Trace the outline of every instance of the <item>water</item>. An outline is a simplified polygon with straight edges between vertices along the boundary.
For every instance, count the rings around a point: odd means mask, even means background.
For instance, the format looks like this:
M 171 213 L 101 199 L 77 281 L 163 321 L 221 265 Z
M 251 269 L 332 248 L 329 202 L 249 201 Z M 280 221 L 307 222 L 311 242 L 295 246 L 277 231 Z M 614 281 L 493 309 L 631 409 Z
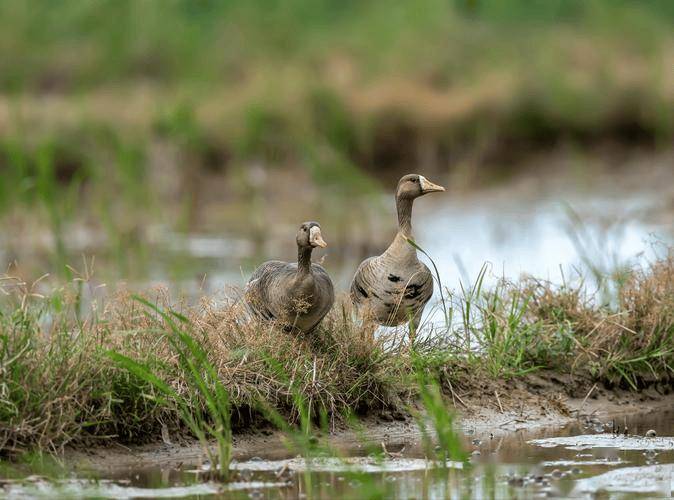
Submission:
M 386 449 L 393 455 L 383 459 L 363 453 L 367 446 L 357 446 L 343 451 L 341 457 L 317 456 L 309 462 L 281 450 L 270 450 L 270 458 L 241 456 L 232 464 L 233 476 L 229 483 L 221 483 L 208 476 L 208 468 L 197 464 L 102 471 L 64 475 L 60 480 L 48 480 L 39 476 L 4 482 L 0 497 L 11 498 L 40 497 L 83 498 L 87 497 L 112 498 L 164 497 L 271 498 L 360 498 L 382 495 L 386 498 L 591 498 L 600 491 L 604 498 L 668 498 L 674 490 L 674 423 L 674 409 L 648 415 L 619 417 L 616 421 L 634 431 L 634 436 L 614 436 L 611 432 L 612 422 L 604 420 L 601 432 L 596 432 L 597 422 L 574 423 L 565 427 L 513 433 L 501 437 L 477 436 L 465 428 L 464 443 L 471 456 L 468 463 L 447 462 L 445 469 L 426 459 L 418 438 L 386 443 Z M 649 429 L 657 432 L 657 438 L 642 437 Z
M 455 289 L 460 279 L 470 283 L 486 262 L 495 276 L 516 279 L 523 274 L 558 282 L 575 274 L 574 266 L 579 270 L 584 268 L 583 257 L 607 271 L 615 265 L 636 263 L 653 256 L 653 243 L 671 241 L 671 227 L 667 224 L 653 222 L 644 215 L 658 206 L 658 200 L 649 195 L 632 192 L 628 198 L 603 194 L 590 198 L 566 195 L 562 198 L 548 197 L 525 201 L 517 199 L 478 199 L 448 202 L 419 218 L 418 239 L 435 261 L 444 284 Z

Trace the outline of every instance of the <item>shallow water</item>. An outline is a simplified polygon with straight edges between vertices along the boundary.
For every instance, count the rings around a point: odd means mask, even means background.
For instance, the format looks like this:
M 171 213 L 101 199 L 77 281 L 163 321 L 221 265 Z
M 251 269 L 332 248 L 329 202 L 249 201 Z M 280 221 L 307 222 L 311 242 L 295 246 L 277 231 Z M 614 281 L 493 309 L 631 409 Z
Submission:
M 674 409 L 643 416 L 620 417 L 614 421 L 604 421 L 599 433 L 599 421 L 578 422 L 565 427 L 534 432 L 522 431 L 504 437 L 477 439 L 471 429 L 464 429 L 464 444 L 471 457 L 466 463 L 448 461 L 445 468 L 424 458 L 423 448 L 417 439 L 386 443 L 386 449 L 397 456 L 385 458 L 364 454 L 365 446 L 357 446 L 340 456 L 315 456 L 309 462 L 299 457 L 276 458 L 252 457 L 239 457 L 232 465 L 232 481 L 224 484 L 208 477 L 208 466 L 196 464 L 184 464 L 177 468 L 155 467 L 75 475 L 69 473 L 56 480 L 47 480 L 39 476 L 4 482 L 0 496 L 8 498 L 43 497 L 80 498 L 90 497 L 109 498 L 169 497 L 268 498 L 361 498 L 382 495 L 386 498 L 593 498 L 599 492 L 606 498 L 669 498 L 674 490 Z M 634 434 L 614 436 L 611 430 L 614 426 L 627 427 Z M 649 430 L 656 430 L 657 438 L 642 437 Z

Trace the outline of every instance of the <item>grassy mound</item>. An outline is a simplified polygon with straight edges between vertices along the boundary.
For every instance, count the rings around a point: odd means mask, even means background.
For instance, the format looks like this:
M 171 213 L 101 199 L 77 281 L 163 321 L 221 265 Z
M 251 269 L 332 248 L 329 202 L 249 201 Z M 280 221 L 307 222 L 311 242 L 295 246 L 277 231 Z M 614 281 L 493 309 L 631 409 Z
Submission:
M 518 377 L 541 368 L 588 377 L 596 381 L 639 389 L 655 382 L 670 385 L 674 375 L 674 258 L 671 254 L 642 269 L 631 271 L 620 283 L 613 303 L 599 304 L 584 287 L 556 286 L 531 279 L 483 290 L 480 282 L 445 304 L 447 313 L 455 318 L 444 327 L 434 327 L 410 347 L 401 330 L 374 339 L 356 322 L 346 301 L 339 302 L 314 338 L 300 338 L 283 333 L 269 324 L 237 322 L 236 305 L 218 305 L 208 298 L 195 305 L 171 302 L 164 292 L 156 292 L 138 300 L 123 292 L 102 300 L 88 284 L 77 280 L 45 295 L 15 278 L 3 278 L 0 319 L 0 452 L 5 455 L 36 448 L 57 452 L 65 446 L 112 442 L 140 442 L 159 439 L 165 433 L 195 433 L 188 419 L 206 426 L 227 407 L 226 424 L 239 429 L 267 420 L 278 425 L 312 420 L 326 423 L 385 409 L 405 411 L 428 392 L 420 380 L 437 379 L 443 387 L 470 385 L 470 380 Z

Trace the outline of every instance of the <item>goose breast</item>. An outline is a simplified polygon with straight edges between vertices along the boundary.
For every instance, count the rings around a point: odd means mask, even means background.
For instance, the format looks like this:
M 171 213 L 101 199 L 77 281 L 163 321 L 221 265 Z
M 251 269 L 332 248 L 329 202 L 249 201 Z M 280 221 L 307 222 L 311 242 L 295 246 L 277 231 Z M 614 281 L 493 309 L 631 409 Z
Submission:
M 360 265 L 353 278 L 350 291 L 352 299 L 358 306 L 364 306 L 373 319 L 380 324 L 387 326 L 397 326 L 407 321 L 421 312 L 433 294 L 433 281 L 431 272 L 426 265 L 415 259 L 415 262 L 400 265 L 383 255 L 378 257 L 372 257 L 366 260 Z

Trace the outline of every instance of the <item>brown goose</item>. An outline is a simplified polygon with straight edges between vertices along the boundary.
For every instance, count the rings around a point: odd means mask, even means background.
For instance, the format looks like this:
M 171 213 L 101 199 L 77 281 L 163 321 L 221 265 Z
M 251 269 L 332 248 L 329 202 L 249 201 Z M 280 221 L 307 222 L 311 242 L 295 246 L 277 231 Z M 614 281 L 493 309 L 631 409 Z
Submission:
M 284 330 L 309 333 L 317 326 L 333 305 L 334 301 L 334 289 L 331 279 L 323 267 L 311 262 L 312 250 L 316 247 L 327 247 L 326 242 L 322 238 L 320 226 L 317 222 L 305 222 L 299 228 L 296 239 L 298 248 L 298 263 L 289 263 L 278 261 L 269 261 L 262 264 L 255 270 L 246 287 L 245 300 L 249 309 L 256 317 L 269 321 L 276 321 L 283 325 Z
M 355 305 L 364 312 L 365 316 L 383 326 L 396 326 L 411 320 L 410 332 L 416 332 L 423 310 L 433 293 L 433 277 L 427 266 L 418 260 L 416 250 L 406 239 L 412 239 L 412 226 L 411 222 L 413 201 L 417 198 L 431 192 L 446 191 L 443 187 L 432 183 L 422 176 L 415 174 L 407 174 L 400 179 L 396 192 L 396 204 L 398 219 L 398 231 L 392 243 L 382 255 L 368 258 L 360 264 L 351 282 L 350 295 Z

